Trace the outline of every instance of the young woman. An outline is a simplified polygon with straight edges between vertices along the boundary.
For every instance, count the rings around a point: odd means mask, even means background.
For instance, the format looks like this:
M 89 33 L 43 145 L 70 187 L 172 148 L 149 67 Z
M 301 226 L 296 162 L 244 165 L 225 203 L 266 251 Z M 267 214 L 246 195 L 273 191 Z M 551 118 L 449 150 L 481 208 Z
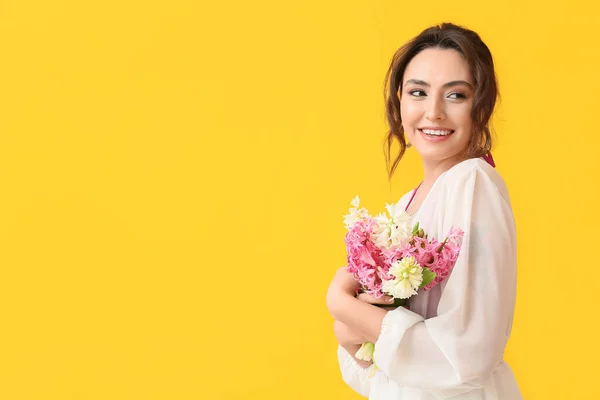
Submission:
M 465 231 L 460 255 L 449 277 L 429 291 L 420 290 L 418 295 L 411 298 L 408 306 L 392 309 L 373 305 L 386 303 L 390 298 L 376 298 L 363 294 L 356 296 L 358 284 L 343 267 L 338 270 L 327 292 L 327 307 L 335 321 L 334 330 L 339 342 L 338 355 L 343 380 L 354 390 L 371 399 L 429 400 L 451 398 L 455 400 L 522 400 L 515 378 L 503 355 L 512 327 L 516 293 L 516 230 L 508 192 L 503 179 L 496 170 L 491 155 L 492 137 L 488 126 L 498 95 L 492 56 L 488 48 L 475 32 L 452 24 L 444 24 L 427 29 L 398 50 L 387 73 L 386 104 L 389 128 L 387 154 L 390 166 L 389 150 L 394 139 L 400 143 L 400 152 L 390 169 L 390 177 L 408 146 L 414 148 L 422 159 L 424 176 L 420 186 L 402 196 L 399 202 L 430 236 L 443 239 L 452 226 Z M 364 341 L 375 342 L 374 359 L 378 368 L 371 377 L 369 364 L 354 357 L 356 351 Z

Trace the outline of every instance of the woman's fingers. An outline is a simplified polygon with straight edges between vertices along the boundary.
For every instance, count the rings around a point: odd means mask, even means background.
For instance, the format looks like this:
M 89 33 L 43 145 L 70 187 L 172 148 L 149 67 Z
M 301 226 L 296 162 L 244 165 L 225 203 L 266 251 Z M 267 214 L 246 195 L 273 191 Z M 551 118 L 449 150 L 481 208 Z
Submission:
M 356 297 L 360 300 L 367 303 L 376 305 L 380 306 L 383 305 L 383 306 L 387 305 L 389 307 L 379 307 L 387 311 L 395 310 L 399 306 L 394 304 L 394 298 L 390 296 L 383 296 L 377 299 L 375 296 L 365 293 L 361 293 Z M 410 309 L 408 305 L 403 305 L 402 307 L 407 308 L 405 309 Z
M 389 296 L 385 296 L 378 298 L 372 295 L 370 295 L 366 293 L 361 293 L 356 297 L 360 300 L 367 303 L 372 304 L 382 304 L 380 305 L 392 304 L 394 300 L 393 297 Z

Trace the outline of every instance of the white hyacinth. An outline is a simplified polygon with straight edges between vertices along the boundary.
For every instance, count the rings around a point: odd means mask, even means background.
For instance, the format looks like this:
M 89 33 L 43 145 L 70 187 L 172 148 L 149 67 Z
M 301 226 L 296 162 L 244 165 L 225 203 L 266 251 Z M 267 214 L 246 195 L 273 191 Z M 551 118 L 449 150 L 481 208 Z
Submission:
M 417 290 L 421 285 L 423 281 L 423 269 L 417 262 L 415 258 L 411 256 L 407 256 L 400 260 L 395 261 L 391 266 L 388 273 L 394 277 L 394 279 L 383 282 L 382 290 L 395 298 L 406 299 L 413 295 L 417 294 Z
M 348 230 L 358 221 L 363 219 L 368 216 L 368 211 L 364 208 L 358 209 L 360 202 L 358 194 L 350 203 L 354 208 L 349 209 L 349 214 L 344 215 L 344 222 L 345 226 Z
M 400 205 L 397 203 L 393 205 L 386 204 L 386 208 L 389 214 L 389 217 L 382 213 L 375 217 L 378 226 L 374 229 L 373 238 L 374 242 L 379 248 L 390 249 L 395 248 L 408 243 L 412 237 L 411 218 Z

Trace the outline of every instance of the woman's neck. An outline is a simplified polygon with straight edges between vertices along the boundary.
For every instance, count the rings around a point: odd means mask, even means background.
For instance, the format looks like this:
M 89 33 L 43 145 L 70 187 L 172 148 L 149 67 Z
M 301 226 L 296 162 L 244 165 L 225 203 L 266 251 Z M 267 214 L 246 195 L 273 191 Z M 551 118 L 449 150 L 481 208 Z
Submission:
M 451 158 L 439 161 L 438 160 L 432 161 L 423 160 L 423 177 L 424 175 L 422 186 L 428 189 L 431 188 L 439 176 L 443 173 L 462 161 L 464 159 L 457 157 Z

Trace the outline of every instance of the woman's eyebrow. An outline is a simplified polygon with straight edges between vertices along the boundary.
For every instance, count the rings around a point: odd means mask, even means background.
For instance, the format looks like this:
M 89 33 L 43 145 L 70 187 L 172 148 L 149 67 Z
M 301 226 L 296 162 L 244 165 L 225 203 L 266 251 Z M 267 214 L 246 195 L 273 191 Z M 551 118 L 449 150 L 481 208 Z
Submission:
M 444 88 L 447 88 L 455 86 L 465 86 L 471 89 L 473 89 L 472 85 L 469 83 L 465 81 L 461 80 L 457 80 L 453 81 L 450 81 L 441 86 Z M 422 80 L 416 79 L 410 79 L 406 81 L 405 85 L 412 84 L 420 85 L 428 87 L 432 86 L 430 84 Z

